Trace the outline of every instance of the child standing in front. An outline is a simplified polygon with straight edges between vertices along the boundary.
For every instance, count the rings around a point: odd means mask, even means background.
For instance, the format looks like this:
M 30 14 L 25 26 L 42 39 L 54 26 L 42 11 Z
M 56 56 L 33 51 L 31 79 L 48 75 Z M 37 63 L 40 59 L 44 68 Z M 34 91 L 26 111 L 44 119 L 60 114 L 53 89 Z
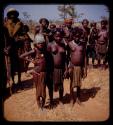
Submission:
M 75 102 L 74 97 L 74 88 L 78 89 L 77 90 L 77 96 L 76 101 L 80 104 L 81 104 L 80 99 L 80 93 L 81 83 L 81 79 L 85 76 L 87 76 L 82 72 L 85 70 L 83 70 L 85 66 L 85 41 L 82 39 L 81 38 L 83 32 L 82 29 L 81 29 L 77 27 L 75 27 L 72 33 L 72 40 L 68 42 L 68 45 L 70 49 L 70 60 L 68 68 L 69 68 L 70 80 L 70 91 L 71 99 L 71 103 L 73 106 Z
M 46 84 L 49 90 L 50 103 L 50 107 L 52 105 L 53 97 L 53 81 L 52 77 L 53 78 L 52 74 L 53 70 L 53 59 L 51 54 L 47 51 L 46 47 L 46 43 L 43 35 L 42 34 L 38 34 L 35 36 L 34 43 L 34 49 L 21 55 L 20 58 L 23 58 L 29 61 L 29 59 L 24 58 L 27 57 L 29 55 L 30 55 L 34 56 L 34 60 L 32 61 L 34 64 L 33 77 L 36 88 L 36 96 L 38 107 L 39 107 L 43 108 L 45 103 L 46 95 Z

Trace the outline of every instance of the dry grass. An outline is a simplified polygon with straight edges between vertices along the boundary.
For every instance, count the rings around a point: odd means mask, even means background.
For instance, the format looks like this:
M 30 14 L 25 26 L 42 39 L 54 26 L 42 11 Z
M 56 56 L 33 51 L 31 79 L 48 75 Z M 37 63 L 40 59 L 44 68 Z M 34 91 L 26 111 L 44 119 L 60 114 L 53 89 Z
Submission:
M 52 110 L 46 108 L 42 111 L 37 108 L 37 106 L 35 94 L 35 88 L 33 87 L 32 80 L 30 81 L 23 82 L 24 86 L 24 90 L 19 90 L 11 96 L 5 100 L 4 105 L 4 116 L 6 120 L 11 121 L 103 121 L 108 119 L 109 115 L 109 71 L 108 69 L 104 70 L 91 68 L 89 69 L 88 70 L 88 74 L 87 78 L 82 81 L 82 85 L 81 96 L 82 105 L 75 103 L 74 107 L 71 107 L 70 103 L 69 102 L 69 80 L 65 80 L 64 83 L 64 104 L 62 105 L 56 103 L 56 108 L 55 106 Z M 23 72 L 22 77 L 22 81 L 33 78 L 31 77 L 33 76 L 28 77 L 27 78 Z M 58 92 L 54 92 L 54 98 L 57 103 L 58 97 L 59 97 Z M 48 98 L 48 89 L 47 91 L 47 97 L 46 104 L 47 106 Z

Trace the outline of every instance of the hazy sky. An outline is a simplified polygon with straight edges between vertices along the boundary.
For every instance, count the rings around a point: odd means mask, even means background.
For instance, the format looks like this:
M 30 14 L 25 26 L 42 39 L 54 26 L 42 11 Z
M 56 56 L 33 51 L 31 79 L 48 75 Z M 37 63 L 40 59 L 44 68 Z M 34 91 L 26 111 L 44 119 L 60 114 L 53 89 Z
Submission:
M 14 4 L 16 5 L 10 5 L 6 6 L 6 8 L 4 10 L 4 16 L 6 16 L 7 10 L 10 8 L 14 8 L 19 11 L 20 15 L 19 16 L 20 19 L 23 19 L 24 18 L 23 13 L 24 12 L 28 12 L 29 16 L 30 14 L 30 19 L 34 20 L 38 22 L 39 19 L 43 17 L 48 18 L 46 19 L 58 20 L 60 19 L 59 12 L 57 8 L 58 6 L 58 4 L 50 4 L 46 5 L 48 4 L 44 5 L 45 4 L 41 5 L 42 4 L 33 5 L 29 4 L 31 5 L 25 4 L 26 5 L 19 4 L 21 5 L 17 4 L 19 5 Z M 84 13 L 84 15 L 78 20 L 80 21 L 85 18 L 86 18 L 90 21 L 94 20 L 95 21 L 100 21 L 100 17 L 103 16 L 109 17 L 109 12 L 106 12 L 106 10 L 108 10 L 107 6 L 103 5 L 89 5 L 91 4 L 87 5 L 89 4 L 85 5 L 77 5 L 79 4 L 75 5 L 76 8 L 78 13 Z M 76 22 L 76 19 L 75 20 Z

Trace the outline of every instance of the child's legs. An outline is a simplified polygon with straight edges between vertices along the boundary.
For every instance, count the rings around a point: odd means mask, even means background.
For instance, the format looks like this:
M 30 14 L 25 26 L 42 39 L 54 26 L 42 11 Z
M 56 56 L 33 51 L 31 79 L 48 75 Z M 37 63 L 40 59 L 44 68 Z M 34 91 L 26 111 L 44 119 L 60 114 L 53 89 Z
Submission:
M 53 101 L 53 75 L 49 73 L 47 73 L 47 75 L 46 80 L 49 93 L 50 103 L 54 102 Z
M 96 57 L 96 53 L 94 49 L 92 51 L 92 63 L 93 65 Z
M 40 107 L 40 97 L 42 97 L 42 102 L 43 104 L 41 105 L 44 105 L 46 96 L 46 90 L 45 77 L 45 73 L 41 72 L 40 75 L 36 75 L 35 73 L 34 78 L 34 80 L 36 88 L 36 98 L 38 106 Z
M 80 86 L 77 86 L 77 98 L 81 99 L 80 98 Z
M 61 102 L 63 98 L 64 87 L 63 89 L 63 83 L 60 83 L 59 88 L 59 98 Z
M 74 93 L 72 85 L 72 81 L 70 84 L 70 97 L 71 101 L 74 101 Z

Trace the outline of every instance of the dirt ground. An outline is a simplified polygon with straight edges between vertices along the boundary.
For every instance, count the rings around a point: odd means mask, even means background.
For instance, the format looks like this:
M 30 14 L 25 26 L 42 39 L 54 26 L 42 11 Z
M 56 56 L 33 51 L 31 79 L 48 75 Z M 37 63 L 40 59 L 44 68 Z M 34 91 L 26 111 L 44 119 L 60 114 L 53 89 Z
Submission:
M 22 73 L 22 83 L 23 89 L 19 88 L 16 83 L 16 92 L 6 98 L 4 104 L 4 118 L 9 121 L 104 121 L 108 119 L 109 117 L 109 106 L 110 108 L 109 101 L 109 69 L 104 70 L 100 68 L 93 68 L 89 65 L 87 78 L 86 78 L 82 81 L 81 96 L 81 100 L 82 104 L 80 106 L 77 102 L 72 108 L 70 104 L 69 84 L 70 86 L 69 80 L 66 79 L 64 82 L 64 92 L 63 105 L 58 104 L 58 99 L 59 95 L 58 92 L 54 92 L 54 99 L 55 105 L 53 109 L 49 109 L 47 108 L 48 104 L 48 89 L 47 91 L 45 108 L 42 110 L 38 109 L 37 106 L 36 100 L 35 89 L 32 78 L 32 75 L 27 76 L 25 73 Z M 31 63 L 29 67 L 33 67 Z M 17 81 L 17 78 L 14 79 Z

